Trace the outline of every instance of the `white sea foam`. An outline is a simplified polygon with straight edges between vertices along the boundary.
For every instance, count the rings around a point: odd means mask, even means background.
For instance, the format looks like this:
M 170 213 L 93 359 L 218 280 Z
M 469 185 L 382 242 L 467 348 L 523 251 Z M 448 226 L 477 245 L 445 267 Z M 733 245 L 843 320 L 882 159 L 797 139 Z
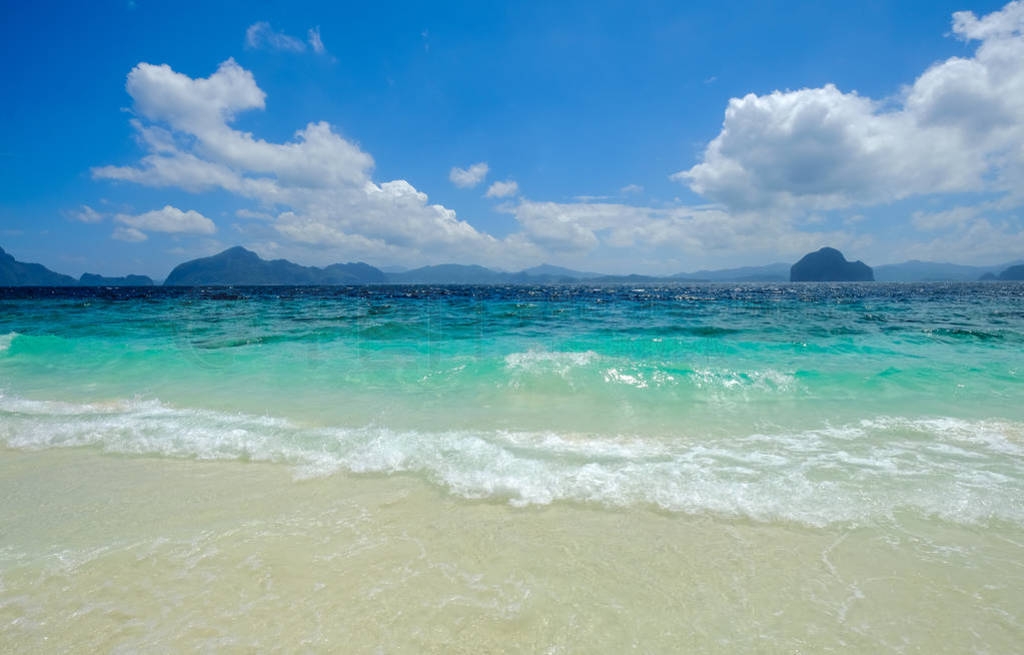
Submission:
M 530 351 L 509 353 L 504 359 L 507 368 L 511 369 L 531 371 L 542 370 L 553 370 L 562 375 L 568 373 L 572 368 L 585 366 L 598 358 L 597 352 L 591 351 L 559 351 L 531 350 Z
M 15 338 L 20 335 L 16 332 L 11 332 L 4 335 L 0 335 L 0 354 L 8 350 L 12 342 Z
M 338 471 L 375 474 L 414 473 L 466 498 L 497 500 L 519 506 L 565 501 L 597 503 L 608 506 L 653 505 L 670 511 L 742 516 L 758 520 L 787 520 L 813 525 L 884 518 L 902 511 L 913 511 L 967 524 L 996 519 L 1024 522 L 1024 424 L 1001 421 L 972 421 L 950 418 L 875 417 L 853 424 L 801 431 L 722 436 L 681 435 L 675 440 L 642 436 L 489 430 L 415 431 L 381 427 L 310 427 L 279 418 L 171 407 L 154 400 L 127 400 L 98 404 L 74 404 L 0 396 L 0 442 L 11 448 L 95 447 L 110 452 L 183 458 L 279 462 L 294 466 L 298 476 L 323 476 Z
M 622 372 L 616 368 L 609 368 L 604 373 L 604 381 L 619 383 L 640 388 L 646 388 L 648 385 L 641 374 L 634 375 Z
M 738 371 L 726 369 L 701 368 L 690 374 L 691 381 L 697 388 L 715 390 L 723 389 L 728 390 L 753 389 L 764 391 L 787 391 L 793 388 L 797 382 L 792 374 L 773 369 L 746 371 Z

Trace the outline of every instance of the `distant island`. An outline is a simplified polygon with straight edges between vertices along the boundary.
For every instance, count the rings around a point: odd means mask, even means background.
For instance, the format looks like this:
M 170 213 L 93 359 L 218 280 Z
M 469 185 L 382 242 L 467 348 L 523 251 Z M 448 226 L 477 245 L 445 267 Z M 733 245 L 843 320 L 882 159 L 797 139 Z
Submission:
M 213 256 L 188 261 L 175 267 L 164 282 L 165 286 L 297 285 L 346 285 L 379 284 L 387 282 L 385 274 L 378 269 L 365 263 L 334 264 L 323 268 L 302 266 L 284 259 L 264 260 L 255 253 L 240 246 L 236 246 Z
M 815 282 L 826 281 L 874 281 L 874 274 L 872 269 L 861 261 L 849 262 L 839 250 L 829 247 L 823 247 L 817 251 L 807 254 L 790 268 L 790 281 L 796 282 L 811 281 Z
M 498 271 L 477 265 L 447 264 L 425 266 L 409 270 L 397 267 L 385 271 L 363 262 L 333 264 L 325 267 L 305 266 L 284 259 L 266 260 L 251 250 L 237 246 L 214 255 L 187 261 L 175 267 L 163 282 L 164 286 L 314 286 L 392 284 L 482 284 L 505 285 L 578 284 L 630 284 L 774 282 L 799 281 L 852 281 L 909 282 L 932 281 L 1024 280 L 1024 262 L 1017 261 L 995 266 L 970 266 L 946 263 L 911 261 L 872 268 L 859 261 L 851 262 L 837 249 L 826 247 L 805 256 L 794 265 L 781 262 L 766 265 L 697 271 L 666 276 L 634 275 L 609 275 L 544 264 L 514 272 Z M 79 278 L 54 272 L 40 264 L 21 262 L 0 248 L 0 286 L 102 287 L 121 286 L 153 286 L 155 281 L 144 275 L 109 277 L 86 272 Z
M 999 274 L 998 279 L 1002 281 L 1017 281 L 1024 280 L 1024 265 L 1016 265 L 1007 268 Z
M 883 265 L 873 267 L 876 281 L 883 282 L 949 281 L 976 281 L 986 274 L 997 275 L 1000 270 L 1008 265 L 984 267 L 915 260 L 911 260 L 903 263 Z
M 0 248 L 0 286 L 54 286 L 58 287 L 73 286 L 152 286 L 154 281 L 146 275 L 132 275 L 112 278 L 86 273 L 77 280 L 70 276 L 57 273 L 50 270 L 41 264 L 20 262 Z
M 78 286 L 153 286 L 154 282 L 150 277 L 143 275 L 130 275 L 118 277 L 108 277 L 95 274 L 85 273 L 78 279 Z

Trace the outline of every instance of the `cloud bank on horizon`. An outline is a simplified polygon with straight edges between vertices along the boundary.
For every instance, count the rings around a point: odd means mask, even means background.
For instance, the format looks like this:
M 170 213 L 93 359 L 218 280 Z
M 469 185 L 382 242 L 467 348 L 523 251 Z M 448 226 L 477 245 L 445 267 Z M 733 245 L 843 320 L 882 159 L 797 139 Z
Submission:
M 373 157 L 337 127 L 322 121 L 306 123 L 287 141 L 273 142 L 236 127 L 240 115 L 266 109 L 267 95 L 251 73 L 229 57 L 207 78 L 192 78 L 165 64 L 138 63 L 128 74 L 126 87 L 135 115 L 130 121 L 145 155 L 131 165 L 100 165 L 91 170 L 94 178 L 199 194 L 224 191 L 247 205 L 234 218 L 259 226 L 249 247 L 314 263 L 358 258 L 377 263 L 484 263 L 512 268 L 597 254 L 637 261 L 669 249 L 687 254 L 752 253 L 798 254 L 825 244 L 856 249 L 871 246 L 875 236 L 860 229 L 861 210 L 916 198 L 950 197 L 956 203 L 936 209 L 922 204 L 905 218 L 916 237 L 898 247 L 910 256 L 976 258 L 1024 251 L 1024 228 L 1016 212 L 1024 203 L 1024 2 L 1016 0 L 983 17 L 966 10 L 952 16 L 952 36 L 974 47 L 972 55 L 935 62 L 893 97 L 875 99 L 831 85 L 729 99 L 719 134 L 711 138 L 693 166 L 664 172 L 705 202 L 648 204 L 594 199 L 536 199 L 503 169 L 483 194 L 497 211 L 512 218 L 516 227 L 503 237 L 492 234 L 403 179 L 375 180 Z M 211 236 L 225 228 L 195 209 L 169 206 L 149 211 L 111 214 L 114 239 L 141 242 L 152 232 Z M 310 29 L 307 42 L 273 30 L 268 22 L 249 26 L 245 46 L 288 52 L 326 52 L 318 28 Z M 466 167 L 451 166 L 448 178 L 460 194 L 478 188 L 495 169 L 482 160 Z M 85 205 L 70 213 L 80 221 L 101 225 L 104 215 Z M 620 189 L 620 197 L 640 198 L 645 188 L 634 182 Z M 826 224 L 822 215 L 845 211 L 846 220 Z

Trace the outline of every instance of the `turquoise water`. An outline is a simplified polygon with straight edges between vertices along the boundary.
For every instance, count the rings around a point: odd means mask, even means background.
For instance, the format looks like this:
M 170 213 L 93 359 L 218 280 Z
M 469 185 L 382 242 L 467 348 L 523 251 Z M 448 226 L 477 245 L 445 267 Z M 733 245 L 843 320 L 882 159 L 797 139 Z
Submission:
M 303 651 L 385 652 L 1004 653 L 1019 651 L 1024 629 L 1024 284 L 695 285 L 644 288 L 526 287 L 0 290 L 0 638 L 0 652 Z
M 0 400 L 0 441 L 17 450 L 80 446 L 111 452 L 182 458 L 280 462 L 302 476 L 328 476 L 336 472 L 414 474 L 456 496 L 526 505 L 573 501 L 612 507 L 651 506 L 674 512 L 792 521 L 818 526 L 838 521 L 876 520 L 904 510 L 964 523 L 1024 520 L 1024 286 L 1012 284 L 707 285 L 646 288 L 530 287 L 417 287 L 63 291 L 7 291 L 0 306 Z

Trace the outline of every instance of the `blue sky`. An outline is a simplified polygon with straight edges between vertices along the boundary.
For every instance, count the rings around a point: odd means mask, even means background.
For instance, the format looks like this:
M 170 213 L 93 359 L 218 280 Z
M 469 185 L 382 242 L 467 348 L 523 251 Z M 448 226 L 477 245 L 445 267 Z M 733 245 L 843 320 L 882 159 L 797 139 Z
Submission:
M 547 262 L 600 271 L 658 273 L 791 260 L 826 243 L 875 265 L 914 258 L 992 264 L 1024 256 L 1024 4 L 972 2 L 498 3 L 161 3 L 139 0 L 125 3 L 3 3 L 0 48 L 6 100 L 0 108 L 0 245 L 23 261 L 39 261 L 61 272 L 145 273 L 161 278 L 178 262 L 238 244 L 311 265 L 361 259 L 380 266 L 458 262 L 512 269 Z

